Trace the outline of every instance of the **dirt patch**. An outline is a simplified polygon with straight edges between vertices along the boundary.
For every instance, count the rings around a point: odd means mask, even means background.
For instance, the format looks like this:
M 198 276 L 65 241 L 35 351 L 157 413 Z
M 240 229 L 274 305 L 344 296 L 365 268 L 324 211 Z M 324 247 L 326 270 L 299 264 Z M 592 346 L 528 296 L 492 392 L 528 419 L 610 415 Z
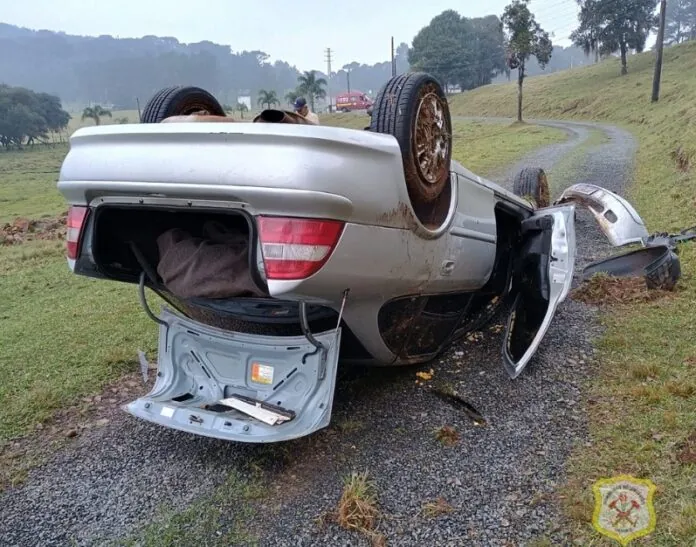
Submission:
M 654 301 L 672 295 L 670 291 L 648 289 L 644 279 L 639 277 L 630 277 L 622 278 L 603 275 L 596 275 L 571 292 L 571 298 L 586 304 L 601 306 L 616 304 L 628 304 Z
M 53 240 L 64 239 L 66 234 L 67 212 L 55 218 L 45 218 L 34 220 L 22 217 L 18 217 L 12 222 L 0 226 L 0 245 L 14 245 L 33 240 Z
M 677 454 L 677 458 L 679 462 L 686 465 L 691 464 L 696 464 L 696 431 L 694 431 L 686 441 L 682 445 L 679 450 Z
M 24 437 L 0 442 L 0 491 L 8 488 L 20 486 L 31 469 L 42 464 L 56 451 L 75 438 L 90 430 L 106 426 L 111 420 L 116 412 L 122 412 L 121 405 L 142 396 L 152 388 L 153 378 L 146 385 L 140 373 L 131 373 L 108 385 L 97 395 L 82 397 L 73 405 L 57 412 L 52 418 L 35 426 L 34 430 Z
M 675 161 L 677 169 L 682 172 L 689 172 L 691 165 L 691 161 L 694 154 L 693 151 L 686 149 L 680 145 L 678 148 L 672 151 L 671 156 L 674 161 Z

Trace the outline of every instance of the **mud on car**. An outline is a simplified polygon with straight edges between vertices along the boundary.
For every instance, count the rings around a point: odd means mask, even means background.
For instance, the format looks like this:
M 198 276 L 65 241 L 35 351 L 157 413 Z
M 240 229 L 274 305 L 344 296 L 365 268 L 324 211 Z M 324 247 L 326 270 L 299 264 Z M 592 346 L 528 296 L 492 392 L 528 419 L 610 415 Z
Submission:
M 147 104 L 139 124 L 83 128 L 71 135 L 70 150 L 62 165 L 58 188 L 69 204 L 67 256 L 75 274 L 134 284 L 146 313 L 159 324 L 158 373 L 152 392 L 126 406 L 127 411 L 141 419 L 192 433 L 242 442 L 276 442 L 306 435 L 330 424 L 338 363 L 395 366 L 429 362 L 466 333 L 482 328 L 504 305 L 510 309 L 500 360 L 512 379 L 521 374 L 539 346 L 558 306 L 568 294 L 575 267 L 575 204 L 588 205 L 616 246 L 640 240 L 646 233 L 640 217 L 625 200 L 597 186 L 575 185 L 553 205 L 544 171 L 527 167 L 516 176 L 512 192 L 474 174 L 452 158 L 452 123 L 447 99 L 440 84 L 427 73 L 409 73 L 388 80 L 375 99 L 369 127 L 360 130 L 310 125 L 295 113 L 269 109 L 247 123 L 231 120 L 213 96 L 197 87 L 171 87 L 158 92 Z M 145 290 L 156 292 L 164 304 L 159 314 L 148 307 Z

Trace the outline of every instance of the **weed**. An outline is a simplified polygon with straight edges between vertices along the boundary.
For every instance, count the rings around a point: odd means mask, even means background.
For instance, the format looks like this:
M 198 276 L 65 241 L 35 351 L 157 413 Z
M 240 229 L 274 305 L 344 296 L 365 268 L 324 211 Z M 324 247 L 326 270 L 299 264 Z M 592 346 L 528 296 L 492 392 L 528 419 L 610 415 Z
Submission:
M 456 429 L 451 426 L 445 425 L 435 430 L 435 435 L 436 439 L 446 446 L 451 446 L 455 444 L 460 440 L 460 436 Z
M 425 516 L 429 518 L 435 518 L 447 514 L 451 513 L 454 509 L 444 498 L 440 497 L 437 500 L 425 503 L 423 506 L 422 511 Z
M 373 543 L 378 544 L 384 541 L 383 536 L 376 531 L 380 517 L 380 512 L 377 506 L 377 495 L 375 486 L 367 472 L 361 473 L 352 472 L 350 476 L 345 478 L 343 492 L 336 509 L 333 518 L 338 525 L 347 530 L 357 531 L 372 539 Z

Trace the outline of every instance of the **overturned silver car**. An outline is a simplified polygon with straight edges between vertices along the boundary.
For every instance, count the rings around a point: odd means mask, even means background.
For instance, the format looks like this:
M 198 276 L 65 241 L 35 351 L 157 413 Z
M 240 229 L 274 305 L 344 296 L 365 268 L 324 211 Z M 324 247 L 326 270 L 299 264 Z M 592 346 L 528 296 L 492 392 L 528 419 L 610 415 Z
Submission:
M 648 236 L 640 217 L 623 199 L 599 187 L 582 185 L 569 189 L 555 205 L 550 204 L 548 184 L 542 170 L 529 168 L 517 175 L 512 193 L 474 174 L 452 159 L 451 120 L 446 97 L 437 81 L 425 73 L 411 73 L 390 79 L 377 96 L 369 127 L 365 131 L 311 125 L 287 112 L 269 110 L 249 123 L 231 121 L 214 98 L 198 87 L 165 88 L 148 103 L 140 124 L 83 128 L 71 136 L 71 149 L 62 166 L 58 187 L 70 205 L 67 246 L 69 265 L 76 274 L 136 284 L 145 310 L 160 326 L 158 373 L 153 391 L 126 407 L 139 418 L 196 434 L 243 442 L 273 442 L 305 436 L 329 424 L 338 362 L 393 366 L 431 361 L 460 337 L 485 325 L 504 305 L 510 308 L 501 361 L 511 378 L 519 376 L 534 354 L 572 283 L 575 254 L 575 203 L 588 205 L 617 246 Z M 167 303 L 158 316 L 147 307 L 146 287 Z

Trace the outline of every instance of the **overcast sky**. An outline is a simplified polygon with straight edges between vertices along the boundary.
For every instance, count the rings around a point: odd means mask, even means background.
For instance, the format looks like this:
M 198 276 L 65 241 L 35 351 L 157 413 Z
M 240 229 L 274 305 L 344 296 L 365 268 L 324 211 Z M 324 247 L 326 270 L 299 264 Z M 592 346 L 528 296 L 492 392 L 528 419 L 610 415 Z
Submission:
M 269 54 L 272 60 L 282 59 L 302 70 L 326 68 L 324 49 L 330 47 L 334 53 L 333 70 L 353 61 L 370 64 L 387 60 L 390 54 L 390 36 L 394 36 L 396 46 L 401 42 L 410 43 L 417 32 L 436 15 L 447 9 L 455 9 L 463 16 L 476 17 L 491 14 L 501 15 L 508 0 L 461 0 L 457 2 L 437 0 L 267 0 L 257 3 L 235 0 L 32 0 L 21 1 L 1 0 L 0 21 L 29 28 L 62 31 L 70 34 L 91 35 L 109 34 L 118 37 L 140 37 L 145 35 L 172 36 L 186 43 L 206 40 L 231 46 L 233 51 L 262 50 Z M 555 44 L 569 45 L 567 38 L 577 23 L 577 4 L 575 0 L 532 0 L 530 6 L 544 29 L 555 34 Z

